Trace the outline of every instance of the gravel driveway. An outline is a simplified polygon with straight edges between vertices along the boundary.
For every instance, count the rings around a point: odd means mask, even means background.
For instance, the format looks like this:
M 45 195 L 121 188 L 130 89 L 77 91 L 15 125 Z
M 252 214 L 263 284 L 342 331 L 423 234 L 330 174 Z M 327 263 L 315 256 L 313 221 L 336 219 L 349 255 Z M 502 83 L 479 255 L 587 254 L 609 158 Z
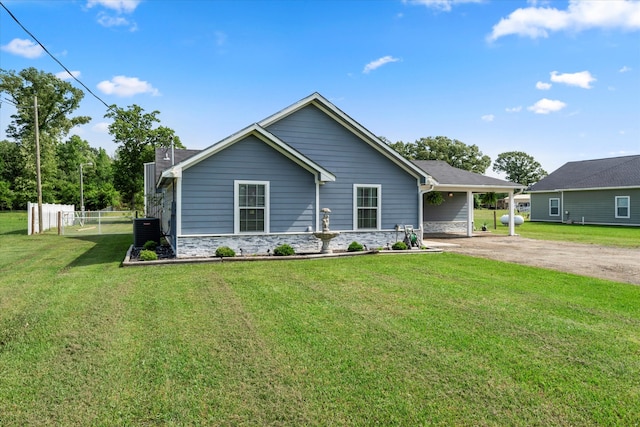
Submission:
M 440 248 L 445 251 L 544 268 L 615 281 L 640 285 L 640 248 L 631 249 L 565 242 L 548 241 L 529 239 L 517 236 L 499 236 L 488 234 L 481 234 L 472 238 L 462 237 L 426 237 L 423 243 L 427 246 Z

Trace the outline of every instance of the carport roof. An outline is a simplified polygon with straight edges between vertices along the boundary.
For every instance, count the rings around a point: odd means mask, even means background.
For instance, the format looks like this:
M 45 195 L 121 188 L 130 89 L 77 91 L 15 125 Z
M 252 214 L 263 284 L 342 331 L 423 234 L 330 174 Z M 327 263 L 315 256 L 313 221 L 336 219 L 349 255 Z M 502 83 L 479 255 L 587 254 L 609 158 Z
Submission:
M 438 160 L 412 160 L 413 163 L 433 177 L 438 183 L 435 189 L 468 190 L 479 192 L 501 192 L 525 188 L 522 185 L 508 181 L 483 175 L 453 167 L 444 161 Z

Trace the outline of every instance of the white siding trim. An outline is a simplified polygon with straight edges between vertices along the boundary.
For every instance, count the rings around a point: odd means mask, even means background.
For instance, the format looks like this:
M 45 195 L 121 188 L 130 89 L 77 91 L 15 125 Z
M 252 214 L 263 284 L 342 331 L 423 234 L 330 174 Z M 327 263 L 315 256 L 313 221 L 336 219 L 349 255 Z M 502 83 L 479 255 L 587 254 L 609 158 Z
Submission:
M 182 222 L 181 214 L 182 212 L 182 178 L 175 178 L 176 192 L 176 226 L 175 228 L 176 236 L 183 234 L 181 228 Z

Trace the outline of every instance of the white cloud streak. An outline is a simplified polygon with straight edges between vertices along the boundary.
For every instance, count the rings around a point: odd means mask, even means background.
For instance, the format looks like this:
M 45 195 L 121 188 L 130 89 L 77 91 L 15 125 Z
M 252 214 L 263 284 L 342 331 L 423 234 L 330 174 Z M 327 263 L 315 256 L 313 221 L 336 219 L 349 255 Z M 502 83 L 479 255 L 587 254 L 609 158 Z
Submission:
M 536 88 L 540 90 L 548 90 L 553 86 L 549 83 L 541 82 L 540 81 L 536 83 Z
M 481 119 L 486 122 L 493 122 L 495 118 L 495 115 L 492 114 L 482 115 Z
M 456 5 L 466 3 L 480 3 L 484 0 L 403 0 L 403 3 L 415 5 L 422 5 L 434 9 L 441 11 L 447 12 L 451 11 L 453 6 Z
M 552 100 L 544 98 L 535 103 L 535 104 L 527 108 L 528 110 L 533 112 L 536 114 L 548 114 L 554 112 L 560 111 L 568 105 L 562 101 L 556 100 Z
M 365 65 L 365 66 L 362 73 L 367 74 L 372 71 L 386 64 L 400 61 L 400 59 L 399 58 L 395 58 L 391 56 L 384 56 Z
M 506 18 L 501 19 L 493 28 L 491 34 L 486 38 L 491 42 L 508 35 L 516 35 L 533 38 L 547 38 L 550 32 L 563 31 L 579 32 L 585 30 L 595 28 L 620 29 L 630 31 L 640 30 L 640 2 L 629 0 L 607 1 L 592 1 L 570 0 L 567 10 L 561 10 L 550 7 L 530 7 L 517 9 Z
M 160 95 L 159 91 L 146 81 L 142 81 L 137 78 L 138 77 L 116 76 L 110 81 L 102 81 L 97 86 L 99 90 L 108 95 L 115 95 L 121 97 L 130 97 L 139 94 L 148 93 L 154 96 Z
M 7 44 L 1 47 L 1 50 L 8 52 L 12 54 L 30 59 L 34 59 L 40 57 L 44 52 L 41 46 L 27 39 L 22 39 L 16 38 L 12 40 Z
M 586 89 L 592 89 L 591 83 L 596 81 L 597 79 L 592 76 L 589 71 L 584 71 L 576 73 L 565 73 L 561 74 L 556 71 L 550 73 L 550 78 L 552 82 L 559 83 L 567 84 L 567 85 L 580 87 Z
M 517 107 L 506 108 L 505 111 L 509 113 L 516 113 L 521 111 L 522 110 L 522 106 L 515 106 Z
M 95 6 L 101 6 L 115 11 L 119 13 L 132 13 L 136 9 L 140 2 L 140 0 L 87 0 L 87 7 L 91 8 Z
M 623 66 L 619 71 L 620 73 L 624 73 L 629 72 L 633 69 L 627 66 Z
M 62 80 L 70 80 L 74 78 L 72 77 L 79 78 L 81 74 L 81 72 L 79 71 L 71 71 L 71 75 L 69 75 L 69 73 L 65 71 L 61 72 L 59 72 L 55 74 L 56 77 Z

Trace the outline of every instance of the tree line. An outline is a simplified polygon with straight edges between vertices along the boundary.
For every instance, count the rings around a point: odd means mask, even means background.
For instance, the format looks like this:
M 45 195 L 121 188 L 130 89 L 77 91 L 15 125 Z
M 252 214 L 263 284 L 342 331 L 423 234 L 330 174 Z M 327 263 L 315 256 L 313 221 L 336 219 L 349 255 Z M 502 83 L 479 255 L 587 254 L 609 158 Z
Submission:
M 162 147 L 184 148 L 179 138 L 172 129 L 159 125 L 159 111 L 145 112 L 143 108 L 134 104 L 124 109 L 112 104 L 104 116 L 112 120 L 108 130 L 117 146 L 113 158 L 102 148 L 95 148 L 77 135 L 70 135 L 73 128 L 91 122 L 91 116 L 73 116 L 84 96 L 84 92 L 52 74 L 31 67 L 18 72 L 0 69 L 0 100 L 13 105 L 16 109 L 6 130 L 7 139 L 0 141 L 0 209 L 25 209 L 28 202 L 37 200 L 36 169 L 36 129 L 39 135 L 42 193 L 43 203 L 73 204 L 80 208 L 80 174 L 82 169 L 84 204 L 87 210 L 100 210 L 108 207 L 136 209 L 144 205 L 143 164 L 154 161 L 155 148 Z M 412 143 L 392 142 L 383 137 L 381 139 L 405 158 L 412 160 L 442 160 L 457 168 L 483 174 L 491 164 L 490 157 L 482 153 L 479 148 L 448 137 L 438 136 L 419 139 Z M 505 173 L 507 180 L 529 186 L 548 174 L 533 157 L 519 150 L 499 154 L 493 165 L 493 171 Z M 34 101 L 37 96 L 37 115 Z
M 0 69 L 0 99 L 16 108 L 6 129 L 7 139 L 0 141 L 0 209 L 25 209 L 28 202 L 37 201 L 36 160 L 36 131 L 39 136 L 42 199 L 44 203 L 75 204 L 78 210 L 80 206 L 80 174 L 82 169 L 84 204 L 87 210 L 97 210 L 109 207 L 120 209 L 137 209 L 143 205 L 143 163 L 154 161 L 155 147 L 182 146 L 180 140 L 171 129 L 159 125 L 158 111 L 147 113 L 135 104 L 125 109 L 112 105 L 104 116 L 113 120 L 108 129 L 117 147 L 113 158 L 102 148 L 95 148 L 77 135 L 70 135 L 72 127 L 89 123 L 91 118 L 87 116 L 73 116 L 84 96 L 83 91 L 49 73 L 30 68 L 17 72 Z

